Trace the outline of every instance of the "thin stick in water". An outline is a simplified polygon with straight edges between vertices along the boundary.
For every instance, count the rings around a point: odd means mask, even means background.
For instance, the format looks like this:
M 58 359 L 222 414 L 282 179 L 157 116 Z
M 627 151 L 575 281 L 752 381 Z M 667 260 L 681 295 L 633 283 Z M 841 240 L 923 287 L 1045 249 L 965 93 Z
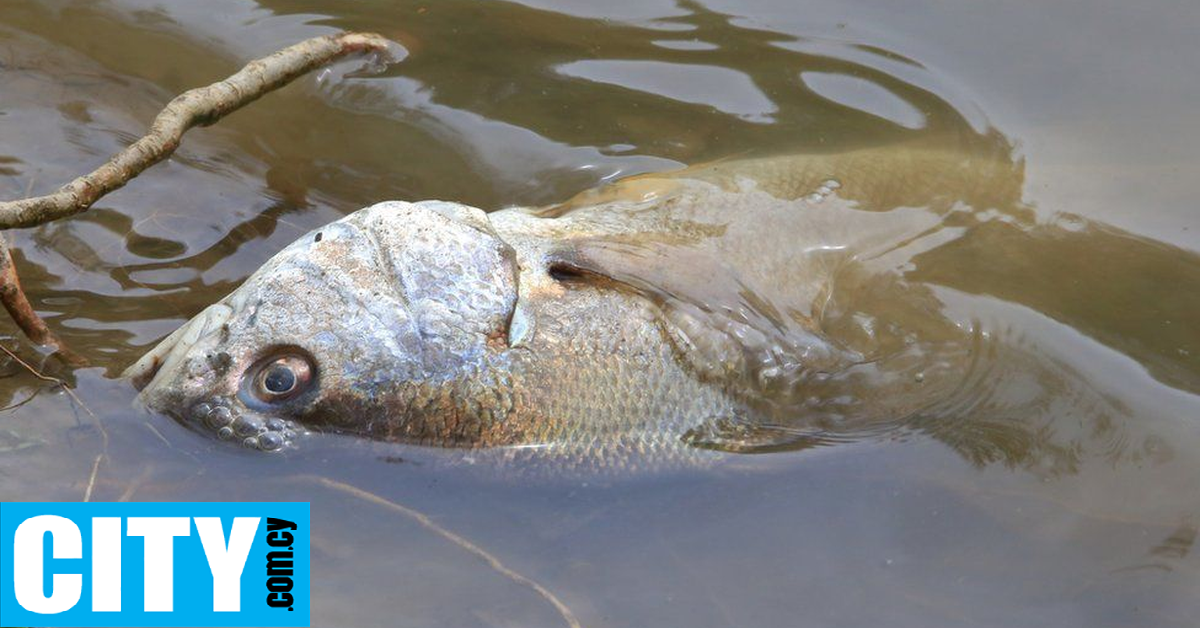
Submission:
M 68 364 L 78 366 L 87 363 L 84 359 L 71 351 L 62 342 L 49 328 L 41 317 L 36 313 L 23 291 L 5 236 L 0 232 L 0 301 L 23 333 L 35 343 L 51 348 L 60 354 Z
M 207 126 L 260 97 L 289 83 L 300 76 L 343 56 L 366 51 L 387 52 L 390 42 L 382 36 L 368 33 L 341 33 L 306 40 L 249 63 L 231 77 L 208 86 L 190 90 L 173 99 L 155 118 L 148 133 L 110 159 L 98 169 L 76 179 L 49 195 L 0 203 L 0 229 L 35 226 L 84 211 L 103 196 L 119 188 L 146 169 L 170 156 L 179 145 L 185 132 L 196 125 Z
M 515 583 L 531 589 L 555 608 L 570 628 L 583 628 L 570 609 L 556 596 L 542 585 L 504 565 L 499 559 L 467 539 L 441 526 L 423 513 L 352 485 L 321 476 L 303 476 L 301 477 L 402 514 L 424 527 L 486 562 L 492 569 Z
M 247 104 L 309 72 L 347 55 L 370 51 L 387 53 L 391 42 L 378 34 L 347 32 L 309 39 L 249 63 L 235 74 L 220 82 L 190 90 L 171 100 L 155 118 L 148 133 L 118 153 L 97 169 L 68 183 L 52 194 L 0 203 L 0 230 L 35 226 L 85 211 L 103 196 L 121 187 L 146 169 L 170 156 L 180 144 L 183 134 L 196 125 L 209 125 Z M 0 300 L 23 332 L 35 343 L 51 347 L 70 365 L 83 366 L 87 360 L 69 350 L 31 307 L 22 289 L 6 243 L 0 238 Z

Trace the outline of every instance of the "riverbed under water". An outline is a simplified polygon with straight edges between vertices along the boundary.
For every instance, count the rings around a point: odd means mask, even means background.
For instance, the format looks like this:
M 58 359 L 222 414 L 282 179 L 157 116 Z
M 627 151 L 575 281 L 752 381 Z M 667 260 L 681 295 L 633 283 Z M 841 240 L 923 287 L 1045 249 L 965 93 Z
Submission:
M 0 324 L 3 342 L 39 368 L 73 383 L 76 399 L 9 360 L 0 366 L 0 500 L 310 500 L 314 519 L 313 626 L 561 626 L 565 620 L 547 599 L 411 517 L 339 487 L 352 486 L 423 513 L 549 591 L 586 626 L 1056 626 L 1194 626 L 1200 605 L 1200 329 L 1200 122 L 1197 118 L 1200 6 L 1171 0 L 966 3 L 802 0 L 441 2 L 296 0 L 104 0 L 93 2 L 6 0 L 0 7 L 0 197 L 50 192 L 132 141 L 173 94 L 223 78 L 246 61 L 307 37 L 343 29 L 378 31 L 406 48 L 407 58 L 378 74 L 350 61 L 306 77 L 212 127 L 191 131 L 178 153 L 79 217 L 9 234 L 28 296 L 54 329 L 92 365 L 72 371 L 25 342 L 10 323 Z M 489 209 L 549 203 L 621 176 L 748 154 L 835 151 L 926 138 L 1007 142 L 1024 174 L 1022 202 L 1037 222 L 1076 235 L 1025 249 L 1027 256 L 994 265 L 950 246 L 924 280 L 994 300 L 995 332 L 1068 357 L 1081 377 L 1121 412 L 1101 430 L 1064 399 L 1059 414 L 1010 440 L 968 429 L 954 444 L 915 432 L 788 452 L 744 456 L 716 471 L 538 483 L 494 481 L 408 464 L 405 450 L 336 439 L 299 454 L 272 455 L 240 449 L 133 408 L 134 390 L 117 375 L 171 330 L 234 288 L 272 254 L 308 230 L 382 199 L 451 199 Z M 1038 282 L 1039 268 L 1075 273 L 1065 293 Z M 1069 464 L 1041 465 L 1046 450 L 1061 452 Z

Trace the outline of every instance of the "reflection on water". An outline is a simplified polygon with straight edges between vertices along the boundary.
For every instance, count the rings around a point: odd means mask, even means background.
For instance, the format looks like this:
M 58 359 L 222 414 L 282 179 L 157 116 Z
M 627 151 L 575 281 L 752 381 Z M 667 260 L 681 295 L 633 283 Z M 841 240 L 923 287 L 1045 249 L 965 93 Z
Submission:
M 70 372 L 9 334 L 7 343 L 37 367 L 73 383 L 87 408 L 9 360 L 0 365 L 0 438 L 0 499 L 76 500 L 90 489 L 96 499 L 296 499 L 312 501 L 317 531 L 314 624 L 560 625 L 552 607 L 410 521 L 304 478 L 330 476 L 421 509 L 551 589 L 588 625 L 929 625 L 1188 626 L 1196 614 L 1200 564 L 1193 548 L 1200 509 L 1200 327 L 1200 266 L 1194 215 L 1180 209 L 1195 189 L 1180 173 L 1194 167 L 1199 129 L 1180 111 L 1196 95 L 1128 105 L 1139 84 L 1169 73 L 1141 54 L 1100 90 L 1086 67 L 1070 82 L 1051 71 L 1066 53 L 1050 38 L 1023 46 L 1039 60 L 1015 72 L 991 33 L 1078 32 L 1072 17 L 1058 12 L 1035 30 L 1024 28 L 1037 6 L 987 10 L 988 27 L 959 49 L 958 9 L 930 5 L 918 13 L 947 33 L 940 57 L 888 7 L 759 1 L 735 10 L 715 3 L 638 3 L 636 21 L 591 18 L 563 3 L 553 10 L 506 2 L 361 2 L 221 0 L 219 12 L 184 2 L 61 3 L 12 0 L 0 12 L 0 190 L 7 197 L 49 191 L 130 142 L 173 93 L 226 76 L 247 58 L 333 27 L 379 31 L 407 46 L 410 57 L 381 76 L 358 77 L 350 64 L 287 89 L 209 129 L 194 130 L 177 154 L 83 216 L 14 234 L 16 261 L 32 301 L 61 336 L 95 366 Z M 905 187 L 882 175 L 839 179 L 838 195 L 880 212 L 904 206 L 937 217 L 936 224 L 838 277 L 845 290 L 824 312 L 826 324 L 851 346 L 904 347 L 887 322 L 961 334 L 961 387 L 909 422 L 837 446 L 732 458 L 722 470 L 603 483 L 529 484 L 480 481 L 475 474 L 431 471 L 419 451 L 336 439 L 291 456 L 263 456 L 220 446 L 171 422 L 132 411 L 129 386 L 111 378 L 171 329 L 235 287 L 267 258 L 306 230 L 381 199 L 447 198 L 488 208 L 553 203 L 621 176 L 715 161 L 775 154 L 791 151 L 826 155 L 909 142 L 935 143 L 973 160 L 912 169 Z M 1149 151 L 1119 138 L 1173 136 L 1181 143 L 1158 162 L 1116 166 L 1108 156 Z M 996 131 L 970 102 L 999 88 L 1007 119 Z M 1094 111 L 1056 110 L 1051 92 L 1065 102 L 1095 102 Z M 1106 54 L 1103 43 L 1076 42 L 1091 60 Z M 1136 179 L 1138 195 L 1112 193 L 1114 182 Z M 790 28 L 798 11 L 814 17 L 811 29 Z M 1087 134 L 1077 115 L 1113 132 Z M 1026 97 L 1035 104 L 1022 119 L 1010 115 Z M 954 79 L 926 67 L 966 68 Z M 1163 50 L 1197 50 L 1164 40 Z M 897 373 L 920 366 L 897 359 Z

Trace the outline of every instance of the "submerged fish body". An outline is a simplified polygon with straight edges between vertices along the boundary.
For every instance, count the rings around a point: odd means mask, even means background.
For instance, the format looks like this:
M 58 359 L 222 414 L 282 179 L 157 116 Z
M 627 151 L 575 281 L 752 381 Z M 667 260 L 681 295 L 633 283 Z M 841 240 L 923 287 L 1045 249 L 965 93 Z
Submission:
M 294 447 L 309 432 L 332 432 L 405 443 L 491 452 L 505 459 L 534 456 L 615 469 L 648 458 L 697 461 L 721 451 L 767 451 L 897 425 L 955 402 L 987 345 L 977 331 L 947 315 L 933 289 L 903 276 L 914 255 L 958 235 L 985 214 L 1005 220 L 1021 220 L 1021 166 L 1008 158 L 902 146 L 837 154 L 723 162 L 678 172 L 634 177 L 552 207 L 508 209 L 491 214 L 452 202 L 383 202 L 314 231 L 276 255 L 232 294 L 195 317 L 129 369 L 144 404 L 225 438 L 264 450 Z

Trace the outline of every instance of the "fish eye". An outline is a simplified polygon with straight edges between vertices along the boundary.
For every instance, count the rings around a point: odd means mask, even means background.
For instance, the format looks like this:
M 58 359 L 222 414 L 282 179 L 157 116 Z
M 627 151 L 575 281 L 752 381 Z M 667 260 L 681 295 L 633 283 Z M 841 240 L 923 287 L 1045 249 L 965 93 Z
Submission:
M 312 383 L 314 370 L 311 361 L 305 356 L 293 354 L 274 357 L 261 363 L 253 372 L 250 389 L 250 393 L 259 401 L 272 403 L 289 399 L 307 390 Z

